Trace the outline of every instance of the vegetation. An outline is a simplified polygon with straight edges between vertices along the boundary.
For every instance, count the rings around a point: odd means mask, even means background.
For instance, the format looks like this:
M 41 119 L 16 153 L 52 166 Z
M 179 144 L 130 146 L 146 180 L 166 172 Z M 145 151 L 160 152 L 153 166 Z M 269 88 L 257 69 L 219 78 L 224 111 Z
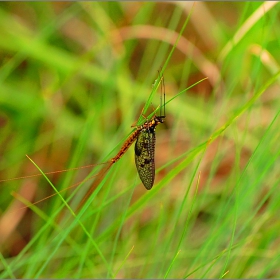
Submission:
M 0 214 L 0 278 L 280 278 L 279 260 L 280 195 L 279 188 L 280 119 L 279 76 L 280 23 L 278 2 L 196 2 L 161 3 L 145 2 L 8 2 L 0 4 L 0 47 L 1 57 L 0 80 L 0 123 L 1 127 L 0 190 L 1 209 Z M 115 156 L 133 129 L 132 125 L 143 123 L 142 108 L 147 117 L 160 105 L 160 92 L 153 86 L 161 68 L 164 72 L 166 99 L 166 121 L 157 127 L 156 160 L 156 178 L 154 187 L 148 192 L 141 183 L 134 162 L 133 146 L 108 171 L 78 212 L 77 207 L 88 189 L 106 165 L 101 164 Z M 46 173 L 87 165 L 91 167 L 64 172 Z M 43 171 L 45 176 L 25 177 Z M 17 176 L 27 178 L 14 180 Z

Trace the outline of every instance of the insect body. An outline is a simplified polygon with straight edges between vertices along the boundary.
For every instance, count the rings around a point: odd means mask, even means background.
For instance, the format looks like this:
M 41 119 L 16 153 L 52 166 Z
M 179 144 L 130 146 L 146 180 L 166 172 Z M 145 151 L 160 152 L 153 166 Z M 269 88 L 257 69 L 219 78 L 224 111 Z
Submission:
M 151 189 L 154 183 L 155 173 L 155 164 L 154 160 L 155 152 L 155 144 L 156 140 L 155 131 L 157 125 L 164 122 L 165 114 L 165 91 L 163 94 L 164 99 L 163 102 L 163 114 L 160 113 L 160 116 L 154 115 L 151 119 L 146 121 L 143 125 L 137 126 L 136 130 L 131 134 L 115 157 L 110 160 L 112 164 L 119 160 L 132 144 L 136 139 L 135 148 L 135 162 L 139 176 L 143 184 L 147 190 Z M 161 89 L 164 89 L 164 80 L 161 76 Z M 161 97 L 161 104 L 162 102 L 162 95 Z
M 135 148 L 135 162 L 138 172 L 140 178 L 143 184 L 147 190 L 151 189 L 154 183 L 155 171 L 154 154 L 155 156 L 155 143 L 156 139 L 155 132 L 156 127 L 159 123 L 163 123 L 164 116 L 156 116 L 156 115 L 152 117 L 152 119 L 147 121 L 142 125 L 137 127 L 136 129 L 130 136 L 123 145 L 119 152 L 115 157 L 111 159 L 111 162 L 114 163 L 119 160 L 132 144 L 136 139 Z

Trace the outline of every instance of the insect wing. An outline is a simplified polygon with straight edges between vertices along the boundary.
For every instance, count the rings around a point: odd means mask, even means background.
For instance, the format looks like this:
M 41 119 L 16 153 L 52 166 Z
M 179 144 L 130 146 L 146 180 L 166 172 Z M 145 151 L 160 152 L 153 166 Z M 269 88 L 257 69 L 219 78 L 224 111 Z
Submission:
M 135 162 L 139 176 L 143 184 L 147 190 L 150 190 L 154 184 L 155 172 L 154 153 L 155 155 L 155 140 L 156 142 L 154 127 L 144 128 L 140 133 L 136 141 L 135 146 Z

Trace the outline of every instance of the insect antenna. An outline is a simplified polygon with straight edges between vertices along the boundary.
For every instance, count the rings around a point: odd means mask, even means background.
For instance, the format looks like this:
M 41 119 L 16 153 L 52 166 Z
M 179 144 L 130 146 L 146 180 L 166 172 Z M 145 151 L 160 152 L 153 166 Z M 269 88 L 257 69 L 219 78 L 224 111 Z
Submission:
M 160 101 L 161 105 L 160 103 L 161 107 L 160 114 L 163 118 L 164 117 L 166 116 L 165 101 L 165 84 L 164 77 L 162 74 L 161 91 Z M 163 104 L 162 101 L 162 92 L 163 94 Z M 161 111 L 163 107 L 163 115 Z
M 161 118 L 165 118 L 166 117 L 165 104 L 165 86 L 164 77 L 162 73 L 160 72 L 163 70 L 159 71 L 158 72 L 158 73 L 160 80 L 161 93 L 160 98 L 160 115 L 157 117 Z

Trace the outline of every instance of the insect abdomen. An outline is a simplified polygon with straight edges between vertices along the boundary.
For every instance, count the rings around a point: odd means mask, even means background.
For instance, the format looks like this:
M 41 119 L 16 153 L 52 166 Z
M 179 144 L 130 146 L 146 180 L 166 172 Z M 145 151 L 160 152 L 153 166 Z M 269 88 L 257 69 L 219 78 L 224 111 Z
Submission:
M 135 140 L 140 132 L 140 126 L 138 129 L 133 132 L 124 144 L 119 152 L 115 157 L 110 160 L 114 163 L 119 160 L 128 149 Z

